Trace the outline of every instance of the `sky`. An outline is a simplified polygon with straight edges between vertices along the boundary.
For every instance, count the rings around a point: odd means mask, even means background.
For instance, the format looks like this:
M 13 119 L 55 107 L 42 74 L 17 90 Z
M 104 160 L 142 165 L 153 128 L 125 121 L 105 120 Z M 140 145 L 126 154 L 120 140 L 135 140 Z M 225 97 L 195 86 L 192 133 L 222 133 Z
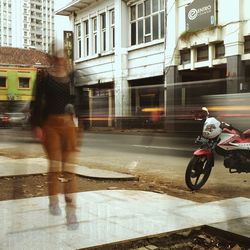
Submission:
M 70 0 L 54 0 L 54 4 L 55 10 L 59 9 L 63 7 L 69 3 L 70 2 L 72 1 Z
M 55 18 L 55 36 L 57 41 L 57 45 L 58 47 L 62 47 L 63 37 L 63 31 L 66 30 L 72 30 L 72 27 L 69 21 L 69 18 L 64 16 L 60 16 L 56 15 Z M 54 0 L 54 7 L 55 11 L 64 7 L 69 3 L 73 1 L 70 0 Z

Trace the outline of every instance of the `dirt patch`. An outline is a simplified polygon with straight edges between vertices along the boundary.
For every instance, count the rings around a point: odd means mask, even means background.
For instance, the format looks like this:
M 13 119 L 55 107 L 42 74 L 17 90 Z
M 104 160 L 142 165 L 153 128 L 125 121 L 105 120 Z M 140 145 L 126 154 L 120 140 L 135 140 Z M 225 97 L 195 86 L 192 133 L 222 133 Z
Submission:
M 208 194 L 193 192 L 187 190 L 179 189 L 178 186 L 172 184 L 167 182 L 159 182 L 155 179 L 148 178 L 144 176 L 140 177 L 138 181 L 113 180 L 97 179 L 87 178 L 78 176 L 77 175 L 78 191 L 79 192 L 100 190 L 113 189 L 138 190 L 155 192 L 164 194 L 163 193 L 177 197 L 191 200 L 199 202 L 203 202 L 219 200 L 222 198 L 217 196 L 212 196 Z M 38 174 L 36 175 L 15 176 L 9 177 L 0 177 L 0 187 L 1 191 L 0 196 L 0 200 L 6 200 L 26 198 L 32 197 L 43 196 L 48 196 L 48 187 L 47 174 Z
M 47 174 L 39 174 L 37 175 L 16 176 L 12 177 L 4 177 L 0 178 L 0 187 L 1 191 L 0 196 L 0 200 L 6 200 L 26 198 L 32 197 L 43 196 L 48 196 L 48 187 Z M 99 190 L 108 189 L 138 189 L 138 183 L 133 181 L 125 181 L 127 182 L 119 181 L 113 181 L 97 180 L 85 178 L 77 176 L 78 192 Z M 61 182 L 58 180 L 59 184 Z
M 110 244 L 98 247 L 87 248 L 90 250 L 151 250 L 208 250 L 206 249 L 213 250 L 249 250 L 249 244 L 242 241 L 235 236 L 229 235 L 225 235 L 221 234 L 209 227 L 205 226 L 203 227 L 195 228 L 178 232 L 160 235 L 158 236 L 150 237 L 139 240 Z

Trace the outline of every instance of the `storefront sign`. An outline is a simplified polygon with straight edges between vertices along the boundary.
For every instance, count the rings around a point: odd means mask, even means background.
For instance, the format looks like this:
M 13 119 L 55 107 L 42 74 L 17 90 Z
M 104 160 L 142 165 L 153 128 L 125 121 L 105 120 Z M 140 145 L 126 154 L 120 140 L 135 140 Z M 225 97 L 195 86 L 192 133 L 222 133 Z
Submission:
M 216 24 L 215 21 L 215 0 L 195 0 L 187 6 L 185 10 L 186 18 L 186 31 L 194 31 L 206 28 L 210 26 L 214 26 Z
M 67 54 L 69 59 L 72 61 L 73 61 L 73 32 L 71 31 L 64 31 L 64 48 Z

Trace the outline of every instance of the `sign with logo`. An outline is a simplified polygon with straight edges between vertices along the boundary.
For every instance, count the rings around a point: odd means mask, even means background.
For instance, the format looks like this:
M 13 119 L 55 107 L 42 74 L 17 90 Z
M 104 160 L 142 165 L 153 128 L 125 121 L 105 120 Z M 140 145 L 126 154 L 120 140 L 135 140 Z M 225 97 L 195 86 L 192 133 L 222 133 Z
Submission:
M 194 31 L 206 28 L 210 26 L 214 26 L 216 24 L 215 15 L 215 0 L 195 0 L 187 6 L 185 10 L 186 18 L 186 31 Z
M 68 58 L 72 61 L 73 61 L 73 32 L 71 31 L 64 31 L 64 48 L 67 54 Z

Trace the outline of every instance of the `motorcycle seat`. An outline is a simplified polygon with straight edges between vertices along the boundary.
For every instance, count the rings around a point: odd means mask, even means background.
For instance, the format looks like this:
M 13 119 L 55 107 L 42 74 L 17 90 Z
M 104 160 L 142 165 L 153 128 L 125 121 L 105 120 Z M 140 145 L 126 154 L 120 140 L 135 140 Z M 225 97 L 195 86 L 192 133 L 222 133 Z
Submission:
M 247 129 L 247 130 L 243 132 L 243 135 L 246 137 L 250 137 L 250 129 Z

